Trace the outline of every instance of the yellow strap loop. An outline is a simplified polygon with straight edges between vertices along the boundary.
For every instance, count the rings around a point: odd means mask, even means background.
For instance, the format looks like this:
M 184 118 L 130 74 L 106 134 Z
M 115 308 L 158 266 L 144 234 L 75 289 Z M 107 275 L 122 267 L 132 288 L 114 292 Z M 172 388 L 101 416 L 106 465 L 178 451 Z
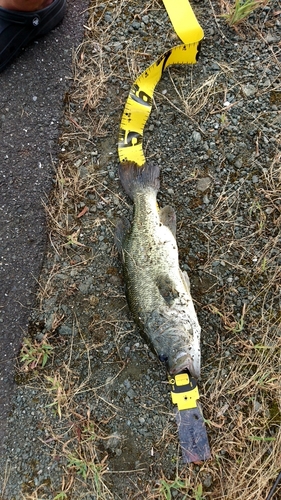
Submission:
M 188 44 L 193 42 L 198 42 L 203 39 L 204 34 L 203 30 L 199 24 L 188 0 L 163 0 L 163 2 L 175 31 L 184 44 Z

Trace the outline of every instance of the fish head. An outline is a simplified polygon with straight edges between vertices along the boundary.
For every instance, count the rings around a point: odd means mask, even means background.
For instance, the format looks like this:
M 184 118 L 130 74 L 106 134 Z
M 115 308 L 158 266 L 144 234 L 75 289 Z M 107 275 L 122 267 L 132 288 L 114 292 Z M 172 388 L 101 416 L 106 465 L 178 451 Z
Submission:
M 200 378 L 201 352 L 200 351 L 200 340 L 201 328 L 196 317 L 194 317 L 188 312 L 184 314 L 180 311 L 169 307 L 166 307 L 158 311 L 154 311 L 145 325 L 147 336 L 150 340 L 153 347 L 160 360 L 165 363 L 168 371 L 171 375 L 175 375 L 187 369 L 192 376 L 197 379 Z

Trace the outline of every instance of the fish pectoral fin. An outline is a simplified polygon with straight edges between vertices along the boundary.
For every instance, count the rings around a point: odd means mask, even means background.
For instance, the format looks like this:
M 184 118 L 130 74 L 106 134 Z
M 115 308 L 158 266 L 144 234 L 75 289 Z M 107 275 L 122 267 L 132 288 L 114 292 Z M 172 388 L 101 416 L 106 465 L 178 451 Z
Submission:
M 188 294 L 189 293 L 190 295 L 190 282 L 187 272 L 185 271 L 180 270 L 180 273 L 185 287 Z
M 173 302 L 179 295 L 178 291 L 177 291 L 174 283 L 168 275 L 162 274 L 157 277 L 156 283 L 160 294 L 168 305 L 172 305 Z
M 118 220 L 115 230 L 114 239 L 115 244 L 120 255 L 124 254 L 123 253 L 123 245 L 124 241 L 130 230 L 131 226 L 129 220 L 124 217 L 124 218 Z
M 175 238 L 176 238 L 176 213 L 174 209 L 170 206 L 169 205 L 164 207 L 159 211 L 159 218 L 161 223 L 169 228 Z

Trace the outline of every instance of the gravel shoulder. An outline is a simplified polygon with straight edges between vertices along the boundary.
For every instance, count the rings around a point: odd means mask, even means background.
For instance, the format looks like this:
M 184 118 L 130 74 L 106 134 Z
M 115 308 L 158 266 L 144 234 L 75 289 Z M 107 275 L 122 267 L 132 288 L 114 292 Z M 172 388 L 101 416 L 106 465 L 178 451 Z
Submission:
M 120 216 L 132 217 L 132 205 L 123 192 L 118 179 L 117 141 L 120 118 L 130 87 L 137 75 L 177 41 L 163 6 L 153 1 L 143 7 L 130 2 L 99 1 L 91 3 L 84 41 L 75 55 L 72 89 L 66 94 L 59 146 L 59 158 L 55 165 L 54 188 L 47 205 L 49 241 L 39 282 L 37 302 L 31 313 L 22 351 L 25 361 L 18 361 L 13 409 L 8 419 L 9 433 L 0 462 L 4 479 L 0 485 L 3 500 L 22 499 L 191 499 L 264 500 L 280 469 L 281 436 L 280 377 L 280 187 L 280 9 L 276 1 L 258 10 L 238 29 L 232 29 L 220 16 L 220 2 L 199 1 L 192 4 L 205 33 L 200 58 L 196 66 L 175 66 L 165 73 L 155 92 L 155 104 L 144 134 L 146 158 L 158 162 L 161 168 L 160 206 L 174 205 L 177 215 L 177 237 L 181 267 L 189 273 L 192 293 L 202 330 L 202 378 L 200 382 L 201 401 L 208 428 L 212 459 L 201 465 L 182 466 L 176 426 L 164 367 L 149 349 L 132 320 L 126 302 L 121 264 L 114 243 L 114 229 Z

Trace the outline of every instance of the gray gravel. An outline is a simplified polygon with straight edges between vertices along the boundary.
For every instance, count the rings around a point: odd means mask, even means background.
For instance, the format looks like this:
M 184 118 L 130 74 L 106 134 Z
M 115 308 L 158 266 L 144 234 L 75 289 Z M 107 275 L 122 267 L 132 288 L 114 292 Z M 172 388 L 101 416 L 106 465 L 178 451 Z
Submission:
M 51 236 L 40 280 L 41 294 L 30 317 L 29 336 L 40 341 L 44 335 L 49 336 L 54 351 L 45 368 L 35 373 L 17 374 L 18 387 L 9 421 L 10 434 L 0 461 L 0 467 L 8 476 L 2 496 L 8 500 L 34 497 L 37 487 L 40 498 L 53 499 L 63 488 L 63 476 L 69 482 L 69 459 L 82 453 L 81 429 L 90 420 L 96 427 L 96 446 L 83 453 L 93 453 L 99 462 L 107 455 L 107 490 L 95 495 L 88 482 L 83 481 L 69 489 L 66 498 L 112 498 L 116 499 L 145 498 L 143 493 L 163 471 L 171 479 L 180 465 L 176 429 L 164 368 L 142 339 L 131 318 L 126 302 L 121 268 L 113 238 L 115 224 L 121 215 L 132 216 L 132 207 L 121 190 L 117 174 L 118 161 L 116 147 L 120 117 L 132 80 L 160 54 L 176 42 L 164 8 L 145 10 L 129 2 L 125 10 L 115 12 L 113 2 L 93 6 L 104 37 L 92 37 L 84 47 L 84 57 L 91 57 L 91 67 L 99 71 L 99 42 L 103 47 L 103 69 L 107 82 L 97 108 L 86 105 L 79 97 L 79 88 L 75 85 L 66 104 L 60 146 L 65 178 L 74 172 L 84 186 L 83 192 L 77 188 L 73 196 L 65 184 L 64 214 L 57 219 L 62 226 L 57 233 L 52 222 Z M 225 380 L 240 353 L 238 346 L 239 341 L 260 342 L 261 331 L 251 328 L 263 310 L 271 309 L 277 317 L 281 298 L 269 286 L 266 298 L 258 293 L 275 276 L 280 260 L 278 246 L 273 244 L 280 236 L 280 197 L 267 198 L 271 164 L 280 149 L 280 68 L 277 62 L 280 17 L 274 15 L 279 5 L 275 2 L 252 15 L 240 34 L 228 28 L 224 21 L 211 15 L 208 0 L 194 3 L 194 9 L 206 33 L 199 61 L 194 67 L 176 66 L 165 73 L 155 92 L 155 104 L 145 132 L 145 155 L 160 164 L 162 175 L 159 203 L 175 205 L 178 218 L 177 237 L 181 267 L 188 272 L 202 330 L 202 377 L 200 388 L 203 396 L 216 379 Z M 246 329 L 229 332 L 214 309 L 227 312 L 231 321 L 240 322 L 244 304 L 248 312 Z M 213 470 L 195 467 L 190 469 L 192 477 L 198 477 L 206 491 L 211 490 L 216 480 Z M 63 389 L 59 401 L 62 419 L 58 414 L 49 378 L 54 376 Z M 268 266 L 267 274 L 256 272 L 265 255 Z M 204 416 L 210 418 L 208 399 L 203 397 Z M 80 245 L 69 244 L 69 235 L 76 233 Z M 211 448 L 215 445 L 217 428 L 210 431 Z M 85 215 L 77 217 L 85 206 L 89 208 Z M 99 121 L 102 116 L 108 117 L 103 127 Z M 174 499 L 183 497 L 174 491 Z M 115 472 L 132 470 L 131 474 Z M 52 197 L 51 205 L 58 202 Z

